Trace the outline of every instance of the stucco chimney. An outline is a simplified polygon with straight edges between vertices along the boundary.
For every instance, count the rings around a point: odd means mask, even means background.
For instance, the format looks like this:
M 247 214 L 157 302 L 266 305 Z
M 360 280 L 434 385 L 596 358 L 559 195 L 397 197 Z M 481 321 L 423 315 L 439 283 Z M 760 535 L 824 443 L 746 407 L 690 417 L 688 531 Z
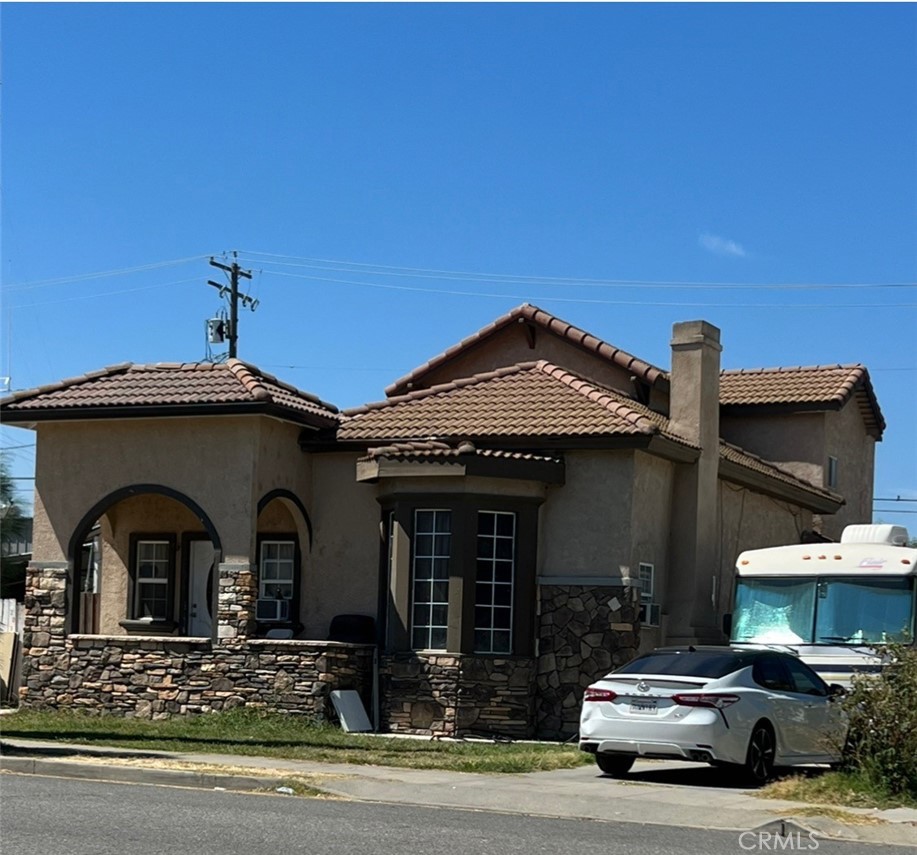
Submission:
M 680 434 L 705 449 L 711 446 L 716 450 L 719 436 L 719 387 L 721 346 L 719 329 L 705 321 L 686 321 L 673 325 L 669 416 Z
M 677 465 L 674 481 L 667 605 L 669 618 L 667 640 L 674 643 L 713 642 L 722 640 L 714 601 L 717 595 L 719 566 L 718 557 L 719 528 L 718 511 L 719 416 L 720 330 L 706 321 L 686 321 L 673 326 L 669 417 L 676 432 L 701 448 L 697 462 Z

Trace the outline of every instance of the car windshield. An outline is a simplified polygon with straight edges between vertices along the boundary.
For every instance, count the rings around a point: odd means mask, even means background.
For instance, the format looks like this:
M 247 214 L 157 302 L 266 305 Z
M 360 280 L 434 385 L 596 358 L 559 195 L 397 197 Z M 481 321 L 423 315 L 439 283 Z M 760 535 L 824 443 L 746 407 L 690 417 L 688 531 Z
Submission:
M 613 674 L 649 674 L 714 678 L 720 678 L 750 664 L 749 658 L 730 651 L 688 650 L 674 651 L 659 650 L 639 657 L 614 671 Z
M 826 644 L 881 643 L 912 640 L 914 628 L 914 578 L 841 577 L 801 578 L 739 578 L 737 587 L 732 638 L 734 642 L 789 644 L 811 643 Z

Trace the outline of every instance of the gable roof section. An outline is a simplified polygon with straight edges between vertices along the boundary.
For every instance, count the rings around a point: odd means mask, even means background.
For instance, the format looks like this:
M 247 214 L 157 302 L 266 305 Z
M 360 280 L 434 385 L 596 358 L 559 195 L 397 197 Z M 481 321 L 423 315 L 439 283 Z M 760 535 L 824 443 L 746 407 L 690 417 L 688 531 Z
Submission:
M 238 359 L 231 359 L 224 363 L 164 363 L 148 365 L 121 364 L 35 389 L 19 392 L 0 401 L 4 422 L 25 423 L 57 419 L 191 415 L 208 415 L 259 412 L 301 423 L 324 427 L 335 426 L 340 417 L 336 407 L 281 381 Z
M 886 425 L 866 368 L 860 364 L 814 366 L 722 371 L 720 381 L 720 402 L 725 411 L 740 412 L 746 408 L 775 410 L 806 409 L 816 410 L 839 409 L 850 400 L 854 400 L 862 416 L 868 432 L 879 440 Z
M 533 305 L 526 303 L 517 307 L 433 358 L 396 381 L 385 389 L 385 394 L 391 397 L 407 393 L 428 374 L 461 354 L 489 339 L 501 330 L 515 323 L 526 322 L 536 325 L 551 333 L 560 337 L 589 352 L 594 353 L 627 370 L 651 385 L 668 383 L 668 376 L 664 371 L 625 352 Z
M 436 438 L 466 439 L 508 437 L 542 440 L 582 437 L 631 436 L 648 438 L 659 435 L 688 447 L 694 447 L 671 430 L 665 417 L 616 392 L 598 387 L 549 362 L 543 360 L 517 364 L 391 398 L 385 401 L 346 411 L 337 436 L 341 440 L 385 441 Z

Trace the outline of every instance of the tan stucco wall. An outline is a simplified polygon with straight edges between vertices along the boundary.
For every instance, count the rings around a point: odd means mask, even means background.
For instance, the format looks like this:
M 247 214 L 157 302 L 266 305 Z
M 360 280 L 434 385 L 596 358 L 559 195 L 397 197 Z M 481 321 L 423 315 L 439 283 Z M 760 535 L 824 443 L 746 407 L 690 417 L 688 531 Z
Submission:
M 872 523 L 874 478 L 875 446 L 874 438 L 866 434 L 862 418 L 854 402 L 850 402 L 838 412 L 825 413 L 825 477 L 827 477 L 827 456 L 835 456 L 838 460 L 838 485 L 834 489 L 845 497 L 846 503 L 836 514 L 822 517 L 824 534 L 838 541 L 845 525 Z
M 616 576 L 632 562 L 631 538 L 634 477 L 634 452 L 586 451 L 570 451 L 565 454 L 566 471 L 564 487 L 550 489 L 540 515 L 538 574 L 542 576 Z
M 228 417 L 217 419 L 168 419 L 54 423 L 39 425 L 36 461 L 36 496 L 33 553 L 35 561 L 64 560 L 68 542 L 85 511 L 114 491 L 134 484 L 153 483 L 176 490 L 197 503 L 212 520 L 222 541 L 224 561 L 248 561 L 253 550 L 254 530 L 252 506 L 257 500 L 254 481 L 259 447 L 259 417 Z
M 875 440 L 868 435 L 856 402 L 851 400 L 839 411 L 789 414 L 778 416 L 731 417 L 722 421 L 721 428 L 724 438 L 786 469 L 797 476 L 819 486 L 827 487 L 828 456 L 836 457 L 839 462 L 837 487 L 830 488 L 844 496 L 846 503 L 836 514 L 822 516 L 821 531 L 825 536 L 838 540 L 845 525 L 871 522 L 874 476 Z
M 270 419 L 260 419 L 258 423 L 257 455 L 254 473 L 253 493 L 257 501 L 273 490 L 280 489 L 288 490 L 299 498 L 310 515 L 312 502 L 312 455 L 302 453 L 298 445 L 299 436 L 302 429 L 297 425 Z
M 785 415 L 757 415 L 746 417 L 725 417 L 721 419 L 721 434 L 724 439 L 771 462 L 777 463 L 796 476 L 819 486 L 823 485 L 823 469 L 826 463 L 825 413 L 797 413 Z
M 312 515 L 314 534 L 311 552 L 303 558 L 307 566 L 304 582 L 304 638 L 326 639 L 331 619 L 337 614 L 350 613 L 375 615 L 377 611 L 381 512 L 373 487 L 355 481 L 356 461 L 359 455 L 355 453 L 314 454 L 312 461 L 314 508 Z
M 630 563 L 632 574 L 636 577 L 640 562 L 655 565 L 655 602 L 666 603 L 669 537 L 671 522 L 671 498 L 674 467 L 670 462 L 642 452 L 636 452 L 634 463 L 634 492 L 632 512 L 632 555 Z M 666 614 L 662 614 L 661 627 L 642 627 L 639 651 L 649 650 L 663 643 Z

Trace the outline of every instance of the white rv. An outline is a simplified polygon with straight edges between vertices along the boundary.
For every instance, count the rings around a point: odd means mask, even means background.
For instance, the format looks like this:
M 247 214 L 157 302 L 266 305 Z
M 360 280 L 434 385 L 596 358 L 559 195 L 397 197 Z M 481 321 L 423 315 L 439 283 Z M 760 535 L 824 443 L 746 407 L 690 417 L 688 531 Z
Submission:
M 914 644 L 917 567 L 917 549 L 908 547 L 908 533 L 903 527 L 887 525 L 853 525 L 845 528 L 840 543 L 819 543 L 783 546 L 745 551 L 738 556 L 735 599 L 731 622 L 730 643 L 735 646 L 773 646 L 793 652 L 820 673 L 827 682 L 848 683 L 853 671 L 874 672 L 882 666 L 874 646 L 892 642 Z

